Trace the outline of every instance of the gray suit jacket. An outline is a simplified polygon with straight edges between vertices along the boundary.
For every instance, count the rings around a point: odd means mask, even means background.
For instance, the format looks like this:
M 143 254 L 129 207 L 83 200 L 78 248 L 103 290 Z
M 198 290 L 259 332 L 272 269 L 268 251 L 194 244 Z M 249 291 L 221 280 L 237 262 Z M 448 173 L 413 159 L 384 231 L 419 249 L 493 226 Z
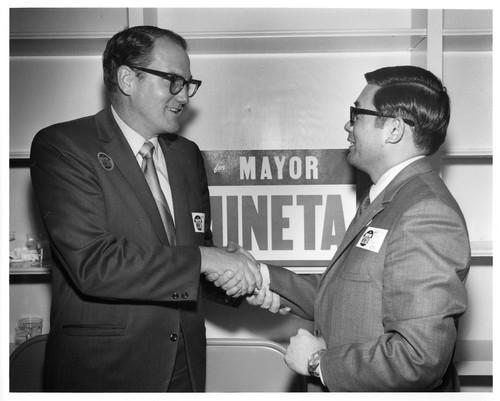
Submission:
M 321 369 L 324 380 L 330 391 L 426 391 L 451 388 L 456 378 L 452 363 L 457 334 L 457 320 L 466 310 L 467 298 L 464 284 L 470 267 L 470 247 L 465 220 L 456 201 L 425 158 L 408 165 L 371 204 L 364 214 L 352 222 L 328 269 L 321 275 L 298 275 L 284 269 L 270 266 L 271 289 L 281 295 L 283 306 L 291 306 L 293 312 L 307 319 L 314 320 L 315 328 L 324 338 L 328 348 L 321 361 Z

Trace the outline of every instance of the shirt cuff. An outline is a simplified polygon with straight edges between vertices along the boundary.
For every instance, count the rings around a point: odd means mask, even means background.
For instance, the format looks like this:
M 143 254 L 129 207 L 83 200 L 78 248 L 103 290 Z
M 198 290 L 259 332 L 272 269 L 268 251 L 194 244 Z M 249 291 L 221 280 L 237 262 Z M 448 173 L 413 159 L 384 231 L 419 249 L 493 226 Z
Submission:
M 324 382 L 322 373 L 321 368 L 321 360 L 318 365 L 319 376 L 321 381 L 324 386 L 326 386 L 325 382 Z
M 268 266 L 264 263 L 259 263 L 260 271 L 262 275 L 263 281 L 263 287 L 269 287 L 270 283 L 270 275 Z M 321 369 L 321 360 L 318 366 L 319 376 L 321 380 L 322 384 L 326 386 L 323 377 Z
M 260 269 L 261 275 L 262 273 L 263 283 L 263 287 L 269 287 L 270 283 L 270 278 L 269 269 L 267 265 L 263 263 L 259 263 Z

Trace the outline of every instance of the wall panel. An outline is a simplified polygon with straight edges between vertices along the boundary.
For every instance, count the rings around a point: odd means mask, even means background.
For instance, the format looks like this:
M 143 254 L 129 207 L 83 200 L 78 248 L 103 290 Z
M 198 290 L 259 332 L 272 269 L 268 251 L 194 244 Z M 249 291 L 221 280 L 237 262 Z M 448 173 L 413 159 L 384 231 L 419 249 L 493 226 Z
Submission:
M 10 31 L 14 34 L 21 34 L 62 33 L 76 33 L 74 32 L 93 34 L 97 32 L 115 32 L 121 30 L 127 25 L 128 19 L 128 12 L 127 8 L 81 8 L 77 9 L 71 8 L 10 8 Z
M 186 8 L 164 8 L 158 9 L 158 25 L 182 33 L 234 32 L 291 31 L 326 30 L 331 30 L 402 29 L 412 27 L 412 9 L 360 9 L 352 8 L 340 9 L 328 8 L 324 9 L 304 8 L 200 8 L 196 9 Z
M 459 204 L 466 219 L 469 231 L 470 238 L 472 242 L 492 242 L 492 212 L 493 182 L 491 160 L 469 159 L 465 160 L 445 159 L 443 165 L 443 178 L 447 185 Z
M 410 62 L 408 52 L 379 53 L 281 54 L 230 55 L 192 55 L 192 74 L 204 82 L 191 103 L 196 115 L 185 128 L 186 136 L 196 141 L 203 150 L 224 149 L 295 149 L 347 148 L 347 134 L 343 128 L 349 117 L 349 109 L 365 84 L 364 73 L 388 64 L 406 64 Z M 225 138 L 222 143 L 216 138 Z
M 492 79 L 493 75 L 492 52 L 451 52 L 444 53 L 443 70 L 443 81 L 448 90 L 452 106 L 450 124 L 446 141 L 444 147 L 445 151 L 483 149 L 492 149 L 492 116 L 493 92 Z
M 96 56 L 86 57 L 20 57 L 10 58 L 10 152 L 28 152 L 34 135 L 42 128 L 55 123 L 94 114 L 104 106 L 106 99 L 102 82 L 102 73 L 101 58 Z

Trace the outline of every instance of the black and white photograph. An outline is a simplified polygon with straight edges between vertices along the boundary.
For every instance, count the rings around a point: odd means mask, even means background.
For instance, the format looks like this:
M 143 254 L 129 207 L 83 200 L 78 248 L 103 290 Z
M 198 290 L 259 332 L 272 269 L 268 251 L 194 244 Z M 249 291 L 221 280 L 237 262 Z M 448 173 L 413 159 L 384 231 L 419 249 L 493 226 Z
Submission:
M 305 396 L 347 399 L 385 399 L 422 391 L 432 399 L 491 400 L 494 394 L 496 287 L 498 275 L 492 267 L 499 228 L 493 208 L 497 178 L 493 162 L 497 75 L 495 71 L 493 34 L 498 11 L 493 1 L 344 3 L 338 1 L 272 2 L 167 2 L 148 4 L 8 4 L 2 7 L 4 58 L 4 105 L 2 109 L 2 258 L 9 261 L 1 273 L 1 400 L 50 399 L 55 396 L 107 399 L 144 397 L 164 400 L 235 397 L 301 399 Z

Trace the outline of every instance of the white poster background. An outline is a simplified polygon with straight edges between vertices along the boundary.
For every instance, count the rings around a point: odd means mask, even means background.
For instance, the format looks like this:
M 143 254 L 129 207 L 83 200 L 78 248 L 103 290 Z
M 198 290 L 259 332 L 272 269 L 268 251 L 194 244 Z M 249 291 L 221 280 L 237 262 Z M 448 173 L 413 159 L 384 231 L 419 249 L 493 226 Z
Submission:
M 257 206 L 257 196 L 267 196 L 267 250 L 260 250 L 253 232 L 252 237 L 252 245 L 250 251 L 258 261 L 302 261 L 302 264 L 308 264 L 304 261 L 327 261 L 332 258 L 338 246 L 332 246 L 328 249 L 321 249 L 321 243 L 323 235 L 326 204 L 327 195 L 339 195 L 342 203 L 344 227 L 339 226 L 340 222 L 334 222 L 332 233 L 326 233 L 334 235 L 338 234 L 343 236 L 347 227 L 355 214 L 356 196 L 355 185 L 284 185 L 262 186 L 210 186 L 210 197 L 222 197 L 222 241 L 225 246 L 228 241 L 228 224 L 227 197 L 232 196 L 238 197 L 238 222 L 243 222 L 243 215 L 241 197 L 250 195 Z M 293 204 L 283 206 L 282 217 L 289 220 L 289 228 L 283 227 L 281 235 L 283 239 L 293 241 L 293 250 L 280 250 L 272 249 L 272 231 L 271 200 L 274 195 L 293 197 Z M 314 229 L 315 239 L 315 250 L 305 250 L 304 207 L 297 204 L 297 195 L 322 195 L 322 204 L 315 206 L 315 216 Z M 241 246 L 243 234 L 243 224 L 238 224 L 238 242 Z

